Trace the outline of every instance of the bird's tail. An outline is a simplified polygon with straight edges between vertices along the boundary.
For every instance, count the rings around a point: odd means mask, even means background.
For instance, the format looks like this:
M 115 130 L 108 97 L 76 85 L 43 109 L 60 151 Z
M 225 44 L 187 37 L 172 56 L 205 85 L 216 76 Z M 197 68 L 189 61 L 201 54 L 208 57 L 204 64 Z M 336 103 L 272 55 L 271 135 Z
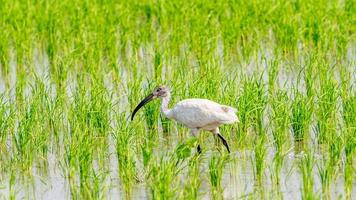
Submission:
M 226 114 L 230 115 L 229 116 L 229 120 L 226 120 L 225 123 L 227 124 L 238 123 L 240 122 L 239 119 L 236 114 L 237 110 L 238 109 L 228 106 L 222 106 L 222 108 Z
M 237 111 L 237 109 L 233 107 L 227 106 L 223 105 L 225 106 L 222 106 L 222 109 L 226 112 L 231 112 L 236 113 Z

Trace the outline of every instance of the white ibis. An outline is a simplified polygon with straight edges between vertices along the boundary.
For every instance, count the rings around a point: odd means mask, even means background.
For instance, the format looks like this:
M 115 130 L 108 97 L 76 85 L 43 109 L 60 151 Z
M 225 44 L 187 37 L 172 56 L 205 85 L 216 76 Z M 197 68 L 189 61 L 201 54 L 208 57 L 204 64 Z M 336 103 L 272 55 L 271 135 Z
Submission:
M 200 130 L 205 130 L 211 132 L 219 137 L 226 148 L 228 152 L 230 152 L 229 147 L 226 141 L 219 131 L 219 126 L 225 124 L 231 124 L 239 121 L 236 115 L 237 110 L 235 108 L 228 106 L 219 104 L 215 102 L 205 99 L 189 99 L 183 100 L 179 102 L 171 109 L 167 108 L 170 100 L 170 92 L 168 87 L 164 86 L 158 87 L 150 94 L 139 103 L 132 113 L 131 119 L 132 121 L 137 111 L 146 104 L 152 100 L 157 98 L 161 98 L 161 111 L 166 118 L 172 119 L 184 125 L 189 128 L 193 136 L 197 137 Z M 198 153 L 201 153 L 201 149 L 198 143 L 197 149 Z

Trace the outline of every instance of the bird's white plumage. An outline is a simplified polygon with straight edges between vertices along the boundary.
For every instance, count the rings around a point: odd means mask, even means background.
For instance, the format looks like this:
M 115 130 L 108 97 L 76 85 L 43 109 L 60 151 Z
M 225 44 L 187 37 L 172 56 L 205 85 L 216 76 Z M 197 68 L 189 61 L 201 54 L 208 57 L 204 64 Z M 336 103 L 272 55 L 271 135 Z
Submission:
M 229 106 L 219 104 L 213 101 L 205 99 L 187 99 L 179 102 L 167 113 L 167 117 L 175 120 L 181 123 L 190 128 L 195 128 L 207 130 L 211 131 L 217 128 L 223 124 L 230 124 L 238 121 L 238 117 L 237 117 L 235 112 L 238 111 L 234 108 Z
M 219 137 L 223 144 L 227 149 L 230 154 L 229 146 L 227 142 L 224 138 L 219 131 L 219 126 L 223 124 L 229 124 L 240 121 L 236 115 L 237 110 L 235 108 L 228 106 L 219 104 L 213 101 L 205 99 L 187 99 L 179 102 L 171 109 L 167 108 L 170 100 L 170 92 L 168 87 L 164 86 L 161 86 L 156 88 L 153 92 L 144 99 L 137 105 L 132 114 L 131 119 L 132 120 L 138 110 L 147 103 L 152 100 L 156 98 L 161 99 L 161 113 L 165 116 L 178 122 L 181 123 L 189 128 L 193 136 L 198 136 L 199 130 L 206 130 L 211 132 Z M 199 143 L 197 147 L 197 152 L 201 154 L 201 149 Z

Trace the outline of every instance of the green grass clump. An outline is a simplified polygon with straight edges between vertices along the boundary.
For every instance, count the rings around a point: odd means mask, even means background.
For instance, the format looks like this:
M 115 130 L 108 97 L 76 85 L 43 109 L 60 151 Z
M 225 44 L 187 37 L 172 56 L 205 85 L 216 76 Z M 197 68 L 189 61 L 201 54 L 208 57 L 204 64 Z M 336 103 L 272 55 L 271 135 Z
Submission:
M 282 167 L 284 155 L 286 154 L 286 144 L 288 144 L 289 140 L 290 113 L 289 109 L 290 107 L 288 102 L 289 100 L 286 91 L 279 91 L 275 94 L 275 98 L 272 101 L 272 115 L 271 117 L 273 126 L 272 133 L 275 149 L 276 150 L 274 159 L 275 165 L 275 181 L 278 186 L 280 182 L 280 171 Z
M 8 161 L 11 154 L 7 148 L 6 143 L 8 137 L 11 133 L 11 132 L 13 125 L 13 108 L 9 107 L 11 106 L 4 98 L 4 96 L 0 96 L 0 132 L 1 130 L 0 139 L 0 150 L 1 160 L 6 161 Z M 7 168 L 5 164 L 0 167 L 0 171 L 5 172 L 7 171 Z
M 117 121 L 120 122 L 117 127 L 117 129 L 114 133 L 114 137 L 116 140 L 116 153 L 118 161 L 118 169 L 120 180 L 122 183 L 126 196 L 126 197 L 130 197 L 132 192 L 132 188 L 135 183 L 137 179 L 137 171 L 136 162 L 134 136 L 134 131 L 128 122 L 124 123 L 120 123 L 123 121 L 127 121 L 127 116 L 122 114 L 117 116 Z
M 296 92 L 294 98 L 294 99 L 291 104 L 291 121 L 292 129 L 294 140 L 298 142 L 307 139 L 309 135 L 309 130 L 311 122 L 312 112 L 311 100 L 307 97 L 298 92 Z
M 315 193 L 314 192 L 314 184 L 315 186 L 313 174 L 314 174 L 315 159 L 313 153 L 311 152 L 307 152 L 307 153 L 303 155 L 303 157 L 299 160 L 298 165 L 298 167 L 301 173 L 302 180 L 302 184 L 301 195 L 303 199 L 315 199 L 316 197 Z
M 329 141 L 328 138 L 335 138 L 336 132 L 336 120 L 337 122 L 336 113 L 336 106 L 338 94 L 337 89 L 336 83 L 332 80 L 326 80 L 322 79 L 321 81 L 326 81 L 321 83 L 320 90 L 318 97 L 318 107 L 316 111 L 317 123 L 317 137 L 319 143 L 325 143 Z
M 242 90 L 239 96 L 237 109 L 239 110 L 238 114 L 240 122 L 239 131 L 238 133 L 241 134 L 241 140 L 246 139 L 246 135 L 250 132 L 249 128 L 251 128 L 254 134 L 260 136 L 264 134 L 264 129 L 262 124 L 263 118 L 263 114 L 266 104 L 266 98 L 263 84 L 262 84 L 261 80 L 257 80 L 245 78 L 242 84 Z
M 202 179 L 201 181 L 200 175 L 201 171 L 199 169 L 200 166 L 198 157 L 192 157 L 188 162 L 188 168 L 187 181 L 184 188 L 183 194 L 183 198 L 186 199 L 198 199 L 199 197 L 199 189 L 201 185 Z
M 275 95 L 276 97 L 272 101 L 272 117 L 271 117 L 273 125 L 272 135 L 274 140 L 275 148 L 276 146 L 276 151 L 283 154 L 284 149 L 283 148 L 284 144 L 288 142 L 289 137 L 288 136 L 289 134 L 290 116 L 288 101 L 288 97 L 285 91 L 280 91 Z
M 210 161 L 209 164 L 209 177 L 210 183 L 212 190 L 212 198 L 215 199 L 223 199 L 224 197 L 223 192 L 224 194 L 224 191 L 221 184 L 223 173 L 224 167 L 226 163 L 226 158 L 219 156 L 220 157 L 213 156 Z
M 343 98 L 343 118 L 345 123 L 345 127 L 343 133 L 343 138 L 339 138 L 344 142 L 344 148 L 346 159 L 344 170 L 345 192 L 347 197 L 351 199 L 352 182 L 354 175 L 353 169 L 354 167 L 353 165 L 355 152 L 356 142 L 356 136 L 355 138 L 356 130 L 356 120 L 355 116 L 356 110 L 356 95 L 347 95 L 347 96 Z
M 161 156 L 158 161 L 153 161 L 149 167 L 149 172 L 147 176 L 150 192 L 150 197 L 153 199 L 169 199 L 174 198 L 177 191 L 177 176 L 181 169 L 181 166 L 177 166 L 177 162 L 175 158 L 171 156 Z

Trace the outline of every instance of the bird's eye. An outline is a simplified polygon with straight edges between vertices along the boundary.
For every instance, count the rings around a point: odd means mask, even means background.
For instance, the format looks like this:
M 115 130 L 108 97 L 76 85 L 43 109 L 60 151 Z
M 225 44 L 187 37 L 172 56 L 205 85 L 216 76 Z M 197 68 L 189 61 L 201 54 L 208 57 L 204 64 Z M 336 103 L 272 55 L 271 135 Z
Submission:
M 161 88 L 158 88 L 157 90 L 158 92 L 161 91 Z

